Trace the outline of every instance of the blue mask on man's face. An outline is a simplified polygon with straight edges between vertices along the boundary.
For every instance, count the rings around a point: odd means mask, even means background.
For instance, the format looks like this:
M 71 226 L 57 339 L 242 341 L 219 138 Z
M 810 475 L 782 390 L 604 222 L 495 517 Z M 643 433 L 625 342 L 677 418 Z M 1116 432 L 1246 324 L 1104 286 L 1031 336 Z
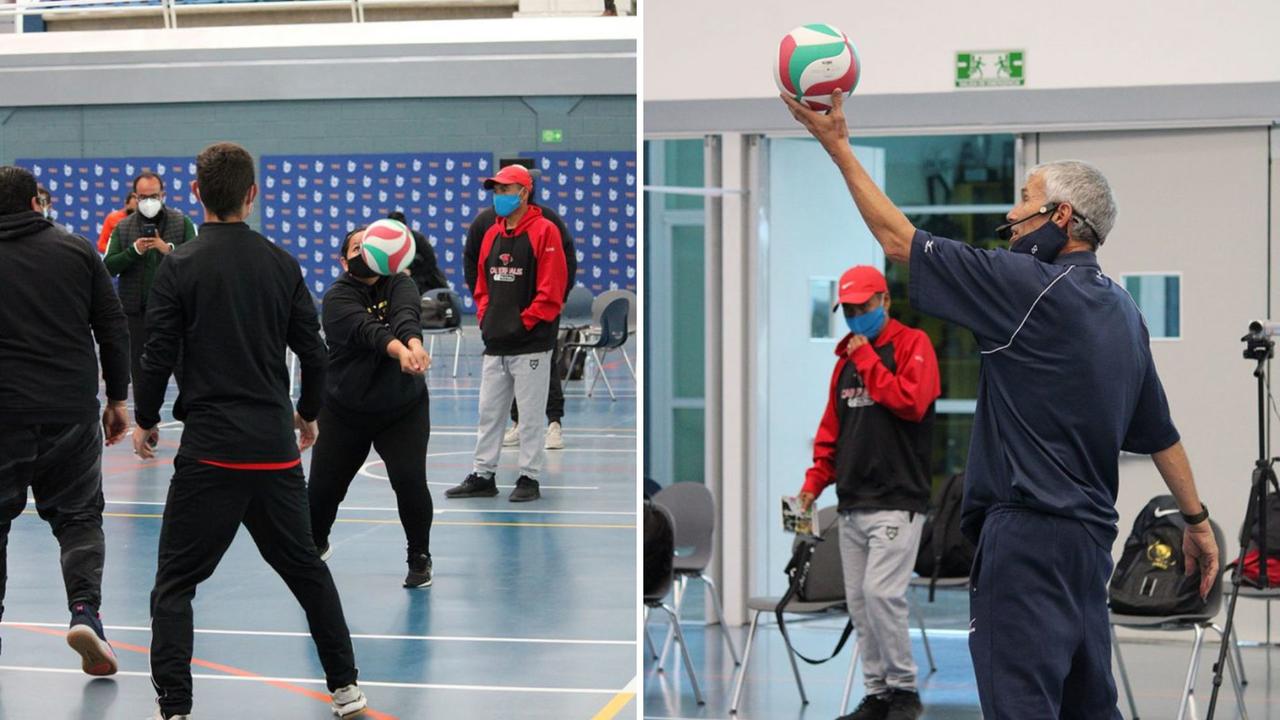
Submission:
M 520 196 L 517 194 L 493 194 L 493 205 L 497 215 L 505 218 L 512 214 L 519 208 L 520 202 Z
M 851 317 L 846 317 L 847 325 L 852 333 L 864 336 L 870 340 L 874 340 L 882 330 L 886 321 L 886 315 L 883 305 L 871 311 Z

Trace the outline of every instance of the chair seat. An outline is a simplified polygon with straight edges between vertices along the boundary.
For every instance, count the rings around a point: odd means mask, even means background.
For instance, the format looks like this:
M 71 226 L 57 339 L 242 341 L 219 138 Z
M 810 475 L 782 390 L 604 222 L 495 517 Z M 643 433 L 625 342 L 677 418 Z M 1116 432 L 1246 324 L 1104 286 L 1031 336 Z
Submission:
M 706 570 L 707 563 L 705 558 L 684 558 L 676 556 L 673 564 L 674 570 L 677 575 L 690 575 L 697 576 Z
M 784 611 L 789 614 L 816 614 L 844 607 L 845 601 L 807 602 L 792 600 Z M 748 610 L 770 612 L 775 610 L 782 597 L 753 597 L 748 600 L 747 604 Z
M 939 589 L 960 589 L 969 587 L 969 577 L 961 578 L 939 578 L 935 586 Z M 915 577 L 910 580 L 910 585 L 918 587 L 928 587 L 932 584 L 932 579 L 928 577 Z
M 1214 617 L 1203 615 L 1149 616 L 1126 615 L 1110 613 L 1110 621 L 1112 625 L 1135 628 L 1175 630 L 1190 629 L 1197 625 L 1209 625 Z
M 1280 600 L 1280 587 L 1269 587 L 1264 589 L 1242 584 L 1239 593 L 1240 597 Z
M 448 334 L 460 332 L 462 330 L 461 326 L 453 326 L 455 327 L 439 328 L 421 328 L 421 333 L 431 335 L 442 334 Z

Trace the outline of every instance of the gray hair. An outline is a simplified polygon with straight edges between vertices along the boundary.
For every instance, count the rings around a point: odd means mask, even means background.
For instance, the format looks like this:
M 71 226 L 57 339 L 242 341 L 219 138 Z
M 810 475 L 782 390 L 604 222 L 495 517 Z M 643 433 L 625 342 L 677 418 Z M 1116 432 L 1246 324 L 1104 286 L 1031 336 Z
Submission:
M 1027 172 L 1027 180 L 1038 173 L 1043 178 L 1047 202 L 1066 202 L 1074 209 L 1072 223 L 1068 226 L 1069 236 L 1090 243 L 1095 249 L 1104 242 L 1115 224 L 1117 210 L 1114 197 L 1106 178 L 1096 166 L 1080 160 L 1062 160 L 1036 165 Z

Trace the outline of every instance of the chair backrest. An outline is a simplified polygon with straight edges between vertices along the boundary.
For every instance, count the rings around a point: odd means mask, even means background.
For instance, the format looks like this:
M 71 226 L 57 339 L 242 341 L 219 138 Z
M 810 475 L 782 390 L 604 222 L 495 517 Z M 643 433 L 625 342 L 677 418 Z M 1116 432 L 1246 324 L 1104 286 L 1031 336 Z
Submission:
M 588 325 L 593 319 L 592 313 L 594 297 L 590 289 L 582 285 L 575 285 L 570 291 L 562 312 L 562 318 L 565 324 L 572 325 Z
M 676 482 L 652 496 L 652 502 L 668 511 L 675 520 L 675 544 L 680 566 L 684 568 L 703 569 L 709 564 L 712 553 L 716 514 L 715 501 L 709 489 L 700 482 Z
M 449 306 L 452 310 L 444 325 L 439 327 L 451 328 L 460 327 L 462 320 L 463 308 L 461 298 L 456 292 L 448 288 L 438 288 L 426 291 L 422 297 Z
M 625 298 L 617 298 L 608 305 L 600 317 L 600 331 L 601 335 L 598 347 L 611 349 L 621 347 L 627 342 L 628 336 L 627 317 L 629 301 Z
M 593 301 L 592 312 L 597 324 L 606 307 L 613 301 L 619 298 L 627 299 L 628 303 L 627 325 L 629 333 L 634 334 L 636 329 L 637 307 L 637 297 L 635 293 L 629 290 L 619 289 L 604 292 Z
M 670 592 L 674 577 L 673 537 L 676 531 L 676 522 L 668 509 L 654 502 L 645 502 L 644 506 L 643 525 L 645 566 L 643 574 L 644 582 L 642 590 L 643 599 L 646 604 L 660 603 Z

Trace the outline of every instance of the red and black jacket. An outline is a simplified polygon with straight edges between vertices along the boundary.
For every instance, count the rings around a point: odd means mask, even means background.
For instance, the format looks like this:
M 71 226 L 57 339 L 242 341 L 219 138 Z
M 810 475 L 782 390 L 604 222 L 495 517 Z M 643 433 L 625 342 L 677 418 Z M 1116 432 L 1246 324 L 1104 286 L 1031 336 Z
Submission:
M 840 511 L 863 510 L 902 510 L 925 513 L 930 499 L 931 444 L 935 413 L 935 401 L 941 393 L 939 371 L 935 351 L 927 334 L 890 318 L 876 340 L 848 354 L 849 335 L 836 346 L 837 361 L 831 380 L 828 402 L 814 442 L 814 465 L 807 471 L 803 490 L 818 496 L 826 486 L 836 483 Z
M 513 230 L 507 231 L 505 218 L 498 217 L 485 234 L 478 259 L 478 272 L 474 295 L 486 355 L 516 355 L 551 351 L 554 347 L 568 279 L 561 237 L 555 225 L 544 217 L 538 206 L 530 206 Z

